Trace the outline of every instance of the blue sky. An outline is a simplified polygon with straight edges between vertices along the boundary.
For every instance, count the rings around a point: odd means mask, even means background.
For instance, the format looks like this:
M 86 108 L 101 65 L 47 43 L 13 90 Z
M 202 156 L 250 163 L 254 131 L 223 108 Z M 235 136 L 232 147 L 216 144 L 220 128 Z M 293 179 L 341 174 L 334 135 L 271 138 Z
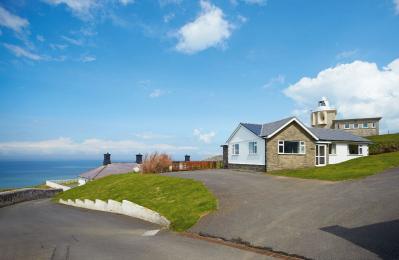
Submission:
M 5 0 L 0 3 L 0 154 L 3 159 L 68 158 L 99 158 L 103 152 L 110 152 L 116 160 L 125 160 L 133 157 L 136 152 L 165 151 L 180 159 L 187 153 L 198 159 L 221 153 L 220 146 L 240 122 L 262 123 L 295 115 L 308 124 L 309 113 L 321 96 L 327 96 L 338 109 L 339 117 L 366 116 L 383 116 L 382 131 L 399 131 L 399 0 L 318 1 L 252 0 L 205 1 L 161 0 L 157 1 L 99 0 L 45 0 L 41 1 Z

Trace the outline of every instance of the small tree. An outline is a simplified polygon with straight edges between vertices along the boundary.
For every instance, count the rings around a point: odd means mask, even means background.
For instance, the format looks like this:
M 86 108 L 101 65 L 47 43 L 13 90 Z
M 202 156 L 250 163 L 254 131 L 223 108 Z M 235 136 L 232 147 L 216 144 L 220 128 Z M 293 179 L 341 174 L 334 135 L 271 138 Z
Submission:
M 167 172 L 169 169 L 169 167 L 172 163 L 171 157 L 165 153 L 158 154 L 160 153 L 156 152 L 153 152 L 155 153 L 147 154 L 144 156 L 144 160 L 142 166 L 142 172 L 145 173 L 158 173 Z

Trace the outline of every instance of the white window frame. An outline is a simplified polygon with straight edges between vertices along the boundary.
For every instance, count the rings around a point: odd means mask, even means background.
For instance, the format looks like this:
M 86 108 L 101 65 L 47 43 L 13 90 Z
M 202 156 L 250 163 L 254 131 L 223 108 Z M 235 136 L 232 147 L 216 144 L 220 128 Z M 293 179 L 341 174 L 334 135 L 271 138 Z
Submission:
M 232 155 L 239 155 L 239 144 L 237 143 L 233 144 L 232 145 Z
M 258 154 L 257 143 L 256 141 L 252 141 L 248 142 L 248 150 L 250 155 L 254 155 Z M 251 147 L 251 143 L 253 146 Z M 253 148 L 255 149 L 250 149 Z
M 368 123 L 366 122 L 364 123 L 363 124 L 363 128 L 369 128 Z
M 302 155 L 306 154 L 306 145 L 305 141 L 295 140 L 288 140 L 286 141 L 293 142 L 298 142 L 299 144 L 298 153 L 285 153 L 284 150 L 285 140 L 278 140 L 277 150 L 278 154 L 292 155 L 296 155 L 297 154 Z M 283 152 L 280 152 L 280 147 L 282 147 Z
M 344 123 L 344 129 L 350 129 L 350 123 Z
M 331 155 L 336 155 L 337 154 L 336 151 L 336 143 L 331 143 L 330 145 L 329 143 L 328 150 L 328 154 Z M 334 153 L 330 153 L 330 147 L 334 147 L 334 149 L 331 148 L 331 150 L 334 150 Z
M 347 151 L 348 149 L 348 155 L 351 156 L 359 156 L 363 155 L 363 146 L 359 144 L 348 144 Z M 350 149 L 349 147 L 350 145 L 354 145 L 358 146 L 358 154 L 352 154 L 350 153 Z
M 358 129 L 359 128 L 359 124 L 357 123 L 353 123 L 353 127 L 354 129 Z
M 376 123 L 375 122 L 371 122 L 371 128 L 376 128 Z

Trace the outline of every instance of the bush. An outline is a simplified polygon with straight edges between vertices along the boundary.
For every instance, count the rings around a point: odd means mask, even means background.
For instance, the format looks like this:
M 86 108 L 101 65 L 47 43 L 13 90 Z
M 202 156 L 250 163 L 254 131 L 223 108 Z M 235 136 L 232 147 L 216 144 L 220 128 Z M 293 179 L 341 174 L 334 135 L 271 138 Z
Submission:
M 366 138 L 370 140 L 374 143 L 369 146 L 369 153 L 372 154 L 377 154 L 393 152 L 399 151 L 399 133 L 395 133 L 397 134 L 389 134 L 374 136 L 370 136 Z
M 160 153 L 156 152 L 151 154 L 147 154 L 144 156 L 144 160 L 142 166 L 142 172 L 145 173 L 160 173 L 169 171 L 169 167 L 172 163 L 171 157 L 168 155 L 164 153 L 158 154 Z

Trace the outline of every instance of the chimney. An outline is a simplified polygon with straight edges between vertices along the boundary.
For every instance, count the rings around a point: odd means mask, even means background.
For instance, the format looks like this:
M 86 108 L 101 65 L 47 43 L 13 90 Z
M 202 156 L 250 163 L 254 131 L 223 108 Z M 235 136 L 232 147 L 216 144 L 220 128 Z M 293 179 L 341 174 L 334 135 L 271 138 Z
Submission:
M 140 154 L 136 154 L 136 163 L 138 164 L 142 164 L 142 161 L 143 155 L 139 153 Z
M 111 164 L 111 154 L 107 153 L 103 155 L 105 156 L 104 157 L 103 164 L 104 166 L 110 164 Z
M 190 155 L 185 155 L 185 162 L 189 162 L 190 160 Z

